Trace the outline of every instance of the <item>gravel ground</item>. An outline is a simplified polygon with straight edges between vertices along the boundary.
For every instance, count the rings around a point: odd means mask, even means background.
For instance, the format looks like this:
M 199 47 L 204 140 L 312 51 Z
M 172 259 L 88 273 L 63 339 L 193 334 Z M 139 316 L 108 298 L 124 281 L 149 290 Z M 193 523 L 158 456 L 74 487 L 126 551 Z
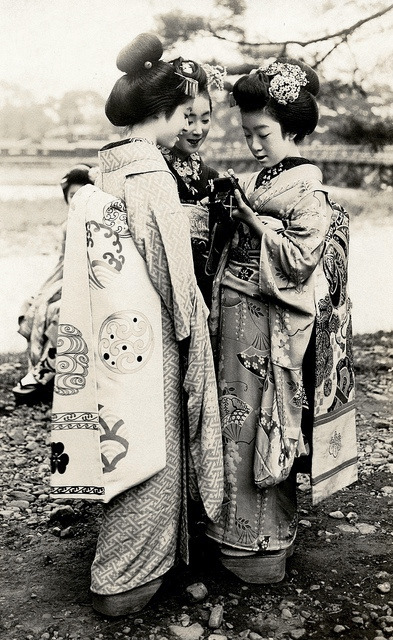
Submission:
M 298 476 L 300 523 L 295 555 L 288 560 L 286 578 L 277 585 L 246 585 L 219 566 L 211 545 L 201 536 L 193 541 L 191 566 L 178 566 L 148 608 L 137 615 L 111 620 L 94 613 L 89 601 L 89 571 L 101 515 L 101 506 L 81 501 L 52 500 L 49 495 L 49 446 L 50 403 L 45 401 L 33 406 L 15 405 L 11 388 L 25 372 L 26 362 L 22 354 L 3 354 L 0 360 L 0 482 L 2 498 L 0 505 L 0 629 L 3 640 L 107 640 L 168 640 L 172 638 L 222 640 L 294 640 L 302 638 L 360 640 L 393 640 L 392 544 L 393 466 L 393 333 L 379 333 L 355 337 L 355 354 L 357 373 L 357 411 L 359 458 L 359 482 L 312 508 L 307 476 Z

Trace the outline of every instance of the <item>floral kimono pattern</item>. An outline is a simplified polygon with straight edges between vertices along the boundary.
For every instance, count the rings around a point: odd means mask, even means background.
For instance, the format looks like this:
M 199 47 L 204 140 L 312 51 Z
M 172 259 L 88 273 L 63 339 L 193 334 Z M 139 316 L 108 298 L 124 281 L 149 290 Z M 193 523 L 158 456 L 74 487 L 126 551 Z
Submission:
M 209 255 L 212 224 L 207 207 L 200 202 L 209 196 L 211 181 L 219 176 L 218 172 L 204 163 L 198 152 L 192 153 L 189 157 L 182 159 L 177 156 L 175 151 L 160 147 L 161 152 L 176 180 L 180 199 L 189 218 L 194 266 L 197 282 L 207 305 L 210 306 L 213 280 L 213 274 L 207 271 L 207 264 Z
M 19 326 L 18 332 L 28 341 L 28 369 L 39 383 L 45 384 L 54 378 L 55 370 L 56 349 L 58 326 L 58 317 L 62 287 L 65 235 L 65 224 L 62 230 L 61 253 L 57 264 L 53 272 L 40 289 L 36 296 L 28 299 L 22 306 L 18 320 Z
M 351 349 L 350 303 L 346 291 L 348 251 L 348 216 L 342 208 L 329 201 L 319 169 L 304 159 L 287 159 L 277 167 L 253 175 L 243 187 L 263 229 L 262 238 L 255 237 L 246 225 L 239 224 L 231 242 L 224 252 L 214 286 L 214 297 L 210 322 L 213 342 L 217 344 L 217 368 L 220 408 L 224 443 L 225 495 L 220 520 L 208 526 L 208 534 L 216 540 L 234 547 L 257 551 L 287 548 L 295 537 L 297 520 L 295 486 L 297 461 L 311 458 L 313 497 L 315 503 L 357 479 L 353 367 Z

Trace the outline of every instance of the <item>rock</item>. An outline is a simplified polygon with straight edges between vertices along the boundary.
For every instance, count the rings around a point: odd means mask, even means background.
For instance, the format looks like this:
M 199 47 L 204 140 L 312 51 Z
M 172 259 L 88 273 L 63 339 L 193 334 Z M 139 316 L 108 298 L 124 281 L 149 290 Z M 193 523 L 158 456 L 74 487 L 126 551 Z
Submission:
M 298 640 L 306 635 L 306 630 L 303 628 L 299 628 L 297 629 L 293 629 L 289 631 L 289 636 L 294 640 Z
M 182 614 L 179 619 L 180 622 L 183 627 L 185 627 L 189 626 L 191 620 L 189 615 L 187 614 Z
M 339 634 L 345 631 L 345 627 L 342 625 L 338 624 L 333 628 L 334 633 Z
M 209 619 L 208 626 L 213 629 L 218 629 L 221 625 L 223 621 L 223 612 L 224 614 L 223 606 L 219 604 L 217 604 L 212 608 L 211 613 Z
M 383 583 L 377 585 L 377 590 L 382 593 L 389 593 L 391 589 L 391 585 L 389 581 L 388 583 L 387 581 Z
M 379 429 L 383 429 L 385 428 L 390 430 L 391 424 L 390 420 L 382 419 L 380 418 L 374 422 L 374 426 Z
M 392 624 L 393 622 L 393 616 L 385 615 L 387 616 L 381 616 L 380 621 L 382 621 L 388 624 Z
M 281 611 L 281 617 L 285 619 L 289 619 L 292 618 L 292 612 L 287 608 L 283 608 Z
M 393 495 L 393 486 L 390 486 L 389 485 L 382 487 L 381 490 L 380 490 L 383 495 Z
M 176 638 L 179 638 L 179 640 L 199 640 L 202 635 L 203 635 L 204 631 L 203 627 L 199 623 L 195 623 L 188 627 L 184 627 L 177 625 L 169 625 L 168 629 L 171 635 Z
M 390 573 L 389 573 L 386 571 L 380 571 L 376 573 L 375 576 L 378 579 L 387 579 L 390 577 Z M 372 607 L 370 608 L 374 608 L 376 607 Z
M 357 523 L 356 526 L 360 533 L 364 535 L 376 533 L 377 529 L 374 525 L 371 525 L 367 523 Z
M 13 510 L 9 509 L 3 509 L 5 510 L 0 510 L 0 517 L 1 515 L 4 519 L 8 519 L 13 516 L 14 512 Z
M 75 511 L 71 506 L 67 505 L 59 505 L 54 508 L 51 512 L 50 517 L 50 522 L 59 522 L 62 524 L 67 524 L 73 521 L 75 517 Z
M 30 505 L 30 503 L 26 500 L 14 500 L 10 502 L 8 506 L 13 507 L 15 507 L 19 509 L 27 509 Z
M 30 442 L 25 446 L 26 450 L 30 451 L 34 451 L 40 447 L 39 443 L 37 442 Z
M 207 640 L 227 640 L 227 636 L 219 634 L 213 633 L 208 636 Z
M 10 431 L 9 435 L 15 443 L 21 443 L 25 441 L 24 431 L 23 427 L 16 427 L 11 431 Z
M 310 528 L 312 525 L 310 521 L 309 520 L 301 519 L 303 520 L 299 520 L 299 525 L 301 525 L 305 527 Z
M 338 510 L 329 513 L 329 517 L 336 519 L 344 519 L 345 517 L 342 511 Z
M 8 496 L 13 498 L 17 500 L 24 500 L 29 502 L 33 502 L 35 500 L 34 496 L 27 492 L 18 490 L 12 490 L 8 492 Z
M 350 512 L 346 515 L 346 519 L 352 524 L 357 522 L 359 518 L 358 514 L 355 512 Z
M 345 524 L 341 525 L 337 525 L 337 529 L 345 533 L 357 533 L 359 532 L 356 526 L 348 525 Z
M 186 592 L 191 600 L 194 602 L 199 602 L 205 599 L 208 593 L 208 591 L 206 587 L 203 583 L 199 582 L 200 583 L 194 583 L 186 588 Z

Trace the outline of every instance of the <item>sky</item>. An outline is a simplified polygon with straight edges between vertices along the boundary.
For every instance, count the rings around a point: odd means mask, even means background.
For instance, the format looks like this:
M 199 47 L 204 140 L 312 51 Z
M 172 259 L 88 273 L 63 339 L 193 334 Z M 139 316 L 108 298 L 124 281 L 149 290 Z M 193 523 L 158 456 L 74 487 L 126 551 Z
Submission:
M 188 0 L 0 0 L 0 81 L 21 85 L 38 99 L 44 100 L 51 95 L 59 97 L 69 90 L 93 90 L 107 96 L 119 74 L 115 64 L 117 53 L 140 32 L 154 30 L 154 15 L 175 9 L 190 13 L 195 6 L 198 14 L 209 15 L 214 9 L 212 0 L 198 0 L 194 4 Z M 255 40 L 262 37 L 274 39 L 305 38 L 330 32 L 354 22 L 360 17 L 377 10 L 381 5 L 380 1 L 358 2 L 367 8 L 357 11 L 352 1 L 330 2 L 339 8 L 326 12 L 326 0 L 249 0 L 249 11 L 245 18 L 249 38 Z M 356 56 L 367 76 L 375 60 L 381 59 L 379 70 L 387 75 L 393 72 L 392 62 L 385 64 L 386 53 L 392 50 L 393 11 L 375 25 L 364 28 L 356 50 Z M 225 64 L 236 61 L 238 55 L 229 47 L 209 40 L 208 42 L 184 43 L 177 53 L 203 62 L 209 60 L 213 54 Z M 332 58 L 331 67 L 334 73 L 354 64 L 353 55 L 340 49 L 339 54 Z M 322 4 L 325 12 L 321 16 Z

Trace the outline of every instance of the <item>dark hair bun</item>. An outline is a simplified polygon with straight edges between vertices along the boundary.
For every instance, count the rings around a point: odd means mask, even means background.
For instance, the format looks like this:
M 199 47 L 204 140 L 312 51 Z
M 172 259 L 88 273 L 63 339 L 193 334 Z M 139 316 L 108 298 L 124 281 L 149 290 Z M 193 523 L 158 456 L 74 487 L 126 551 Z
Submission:
M 119 70 L 130 76 L 139 74 L 147 61 L 153 63 L 159 61 L 163 54 L 163 47 L 161 42 L 155 34 L 147 33 L 143 33 L 138 35 L 135 39 L 121 50 L 117 57 L 116 63 Z

